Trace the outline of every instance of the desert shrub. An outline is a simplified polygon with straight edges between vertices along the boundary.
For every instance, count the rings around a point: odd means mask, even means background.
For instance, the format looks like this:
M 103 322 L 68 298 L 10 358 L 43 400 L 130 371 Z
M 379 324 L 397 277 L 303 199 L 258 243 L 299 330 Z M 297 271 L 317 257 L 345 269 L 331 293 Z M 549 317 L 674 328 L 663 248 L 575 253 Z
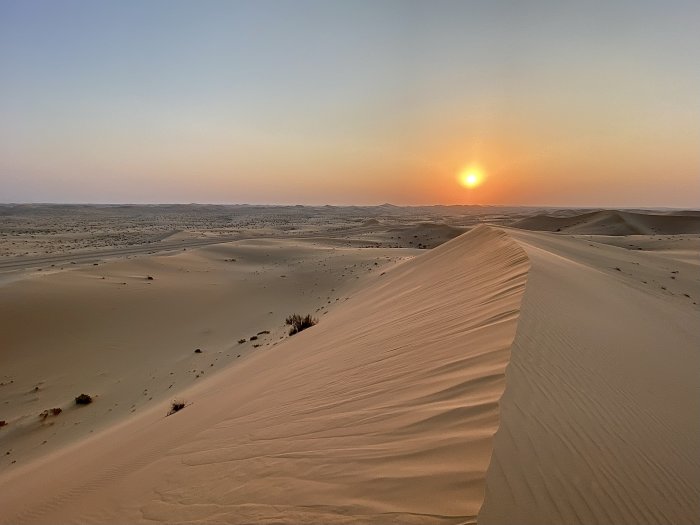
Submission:
M 268 330 L 264 330 L 257 333 L 258 336 L 268 334 L 270 334 L 270 331 Z
M 85 394 L 81 394 L 75 398 L 75 403 L 78 405 L 86 405 L 91 403 L 93 398 L 89 395 Z
M 184 401 L 176 400 L 174 400 L 171 404 L 171 408 L 167 415 L 171 415 L 185 408 L 186 404 Z
M 238 344 L 242 344 L 246 342 L 247 340 L 244 338 L 238 340 Z
M 0 427 L 6 426 L 7 424 L 8 423 L 4 420 L 0 420 Z
M 255 336 L 251 336 L 250 339 L 250 341 L 254 341 L 258 339 L 258 337 L 256 334 Z
M 40 419 L 44 420 L 50 416 L 55 416 L 59 415 L 62 411 L 62 409 L 60 408 L 53 408 L 42 411 L 39 415 Z
M 319 321 L 308 314 L 302 317 L 302 316 L 298 314 L 294 314 L 287 317 L 284 324 L 291 326 L 289 333 L 290 336 L 295 334 L 306 329 L 315 325 Z
M 194 350 L 194 353 L 202 353 L 202 350 L 198 348 Z

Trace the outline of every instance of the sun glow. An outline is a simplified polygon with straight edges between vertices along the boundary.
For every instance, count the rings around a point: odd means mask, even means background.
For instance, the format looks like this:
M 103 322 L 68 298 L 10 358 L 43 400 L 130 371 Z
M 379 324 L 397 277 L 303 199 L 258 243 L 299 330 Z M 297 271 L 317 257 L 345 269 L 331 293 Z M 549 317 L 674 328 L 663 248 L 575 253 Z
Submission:
M 458 177 L 459 182 L 465 187 L 469 188 L 473 188 L 477 186 L 481 183 L 483 179 L 483 175 L 480 169 L 474 167 L 470 167 L 462 170 Z

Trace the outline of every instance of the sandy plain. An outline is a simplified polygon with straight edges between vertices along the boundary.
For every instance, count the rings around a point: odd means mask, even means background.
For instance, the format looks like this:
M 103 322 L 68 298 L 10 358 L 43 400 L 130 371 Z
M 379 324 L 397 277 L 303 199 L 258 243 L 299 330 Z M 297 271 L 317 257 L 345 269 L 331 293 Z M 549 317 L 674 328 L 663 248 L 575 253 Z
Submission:
M 581 210 L 443 206 L 423 207 L 110 206 L 1 205 L 0 210 L 0 498 L 0 522 L 13 523 L 193 523 L 695 523 L 700 507 L 700 306 L 700 212 L 689 210 Z M 295 312 L 315 315 L 318 325 L 289 337 L 284 317 Z M 73 399 L 82 392 L 93 396 L 92 404 L 77 407 Z M 172 400 L 183 400 L 185 408 L 167 417 Z

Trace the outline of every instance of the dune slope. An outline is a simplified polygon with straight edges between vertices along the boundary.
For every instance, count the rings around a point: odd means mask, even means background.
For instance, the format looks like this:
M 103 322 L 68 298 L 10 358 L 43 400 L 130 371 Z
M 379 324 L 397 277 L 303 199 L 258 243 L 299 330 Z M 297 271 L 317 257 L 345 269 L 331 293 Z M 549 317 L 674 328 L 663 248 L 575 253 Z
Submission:
M 700 397 L 697 392 L 700 376 L 700 313 L 695 302 L 700 294 L 696 266 L 655 254 L 602 245 L 593 245 L 584 240 L 544 234 L 511 231 L 529 255 L 531 267 L 501 405 L 501 423 L 494 440 L 493 458 L 488 472 L 486 499 L 477 522 L 484 524 L 595 524 L 696 523 L 700 514 Z
M 498 403 L 505 385 L 504 374 L 515 332 L 529 265 L 525 252 L 503 231 L 480 227 L 390 271 L 324 317 L 318 325 L 273 348 L 266 348 L 182 393 L 189 406 L 168 418 L 165 405 L 144 411 L 116 427 L 0 477 L 0 521 L 8 523 L 83 522 L 228 522 L 293 523 L 396 522 L 400 523 L 473 522 L 483 501 L 486 472 L 499 419 Z

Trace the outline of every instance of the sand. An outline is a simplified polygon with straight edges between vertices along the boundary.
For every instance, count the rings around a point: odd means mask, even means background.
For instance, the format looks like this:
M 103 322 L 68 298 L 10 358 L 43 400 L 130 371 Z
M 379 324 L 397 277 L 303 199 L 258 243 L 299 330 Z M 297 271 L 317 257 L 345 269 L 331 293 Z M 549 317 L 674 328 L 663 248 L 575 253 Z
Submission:
M 561 216 L 542 214 L 522 219 L 513 223 L 513 227 L 530 230 L 563 232 L 573 234 L 620 235 L 672 235 L 696 233 L 700 230 L 700 215 L 685 213 L 639 213 L 615 210 L 601 210 L 572 216 Z
M 284 208 L 225 214 L 216 207 L 193 214 L 156 208 L 168 228 L 179 224 L 180 233 L 149 243 L 93 245 L 70 248 L 74 233 L 46 234 L 46 253 L 26 253 L 36 238 L 0 259 L 1 376 L 0 411 L 0 519 L 2 523 L 95 522 L 328 523 L 694 523 L 700 507 L 700 395 L 699 235 L 694 212 L 634 212 L 652 233 L 626 235 L 599 211 L 592 228 L 590 214 L 559 210 L 547 214 L 576 223 L 570 232 L 538 233 L 503 227 L 539 210 L 499 210 L 407 209 L 384 206 L 374 209 Z M 283 320 L 291 312 L 310 313 L 320 319 L 318 325 L 290 338 Z M 151 210 L 142 207 L 114 231 L 155 229 Z M 0 246 L 24 241 L 28 234 L 6 224 Z M 92 405 L 76 407 L 72 398 L 83 392 L 95 396 Z M 166 417 L 174 398 L 186 403 L 185 409 Z M 660 235 L 671 219 L 683 233 Z M 63 412 L 40 419 L 40 411 L 55 407 Z M 41 230 L 41 213 L 27 223 Z M 101 209 L 90 222 L 104 225 Z M 491 219 L 495 226 L 473 226 Z
M 317 325 L 181 394 L 191 405 L 171 417 L 164 417 L 167 408 L 163 403 L 116 428 L 13 472 L 1 481 L 3 518 L 9 522 L 40 521 L 138 522 L 143 521 L 323 522 L 376 521 L 403 523 L 474 521 L 483 499 L 484 481 L 498 420 L 498 400 L 505 386 L 504 375 L 529 265 L 523 251 L 502 232 L 483 227 L 386 272 L 378 281 L 335 309 Z M 37 479 L 36 469 L 63 475 Z
M 654 254 L 602 245 L 589 246 L 588 240 L 510 231 L 531 259 L 531 269 L 508 372 L 494 454 L 487 478 L 487 497 L 478 519 L 480 523 L 617 523 L 697 523 L 700 500 L 700 400 L 697 392 L 700 369 L 700 316 L 696 302 L 700 295 L 697 266 Z

